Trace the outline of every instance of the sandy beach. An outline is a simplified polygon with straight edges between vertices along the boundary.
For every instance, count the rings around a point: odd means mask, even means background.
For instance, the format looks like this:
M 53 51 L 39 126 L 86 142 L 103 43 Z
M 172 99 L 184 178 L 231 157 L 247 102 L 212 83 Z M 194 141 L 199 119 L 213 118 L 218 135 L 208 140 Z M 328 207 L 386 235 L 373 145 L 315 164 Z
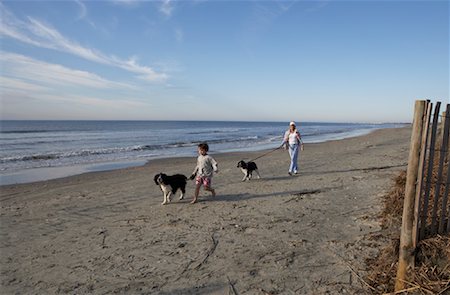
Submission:
M 2 186 L 0 220 L 1 294 L 302 294 L 363 294 L 370 291 L 358 277 L 366 273 L 365 259 L 376 254 L 383 241 L 378 220 L 381 204 L 380 197 L 390 189 L 394 175 L 406 168 L 411 128 L 378 130 L 366 136 L 315 144 L 307 144 L 300 156 L 300 173 L 292 177 L 288 175 L 289 156 L 285 150 L 277 150 L 257 160 L 262 179 L 241 182 L 243 175 L 236 165 L 239 160 L 255 158 L 265 152 L 211 154 L 219 163 L 220 172 L 212 179 L 218 195 L 213 198 L 202 190 L 199 203 L 190 205 L 195 183 L 188 182 L 186 200 L 179 201 L 176 196 L 170 204 L 162 206 L 162 193 L 152 180 L 158 172 L 191 174 L 196 162 L 195 157 L 154 160 L 143 166 L 111 171 L 90 173 L 59 179 L 27 184 Z

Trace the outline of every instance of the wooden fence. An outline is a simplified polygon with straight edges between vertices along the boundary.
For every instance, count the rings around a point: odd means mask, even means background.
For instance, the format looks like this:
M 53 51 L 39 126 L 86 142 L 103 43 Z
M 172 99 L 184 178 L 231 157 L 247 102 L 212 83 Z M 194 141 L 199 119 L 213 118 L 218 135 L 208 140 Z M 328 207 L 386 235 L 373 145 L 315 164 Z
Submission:
M 422 239 L 439 234 L 450 234 L 450 203 L 448 199 L 450 186 L 450 171 L 449 140 L 450 118 L 450 104 L 447 104 L 444 112 L 440 115 L 441 102 L 437 102 L 434 106 L 430 101 L 416 101 L 415 106 L 406 182 L 399 253 L 399 261 L 395 289 L 397 291 L 404 290 L 411 270 L 414 266 L 414 256 L 417 243 Z

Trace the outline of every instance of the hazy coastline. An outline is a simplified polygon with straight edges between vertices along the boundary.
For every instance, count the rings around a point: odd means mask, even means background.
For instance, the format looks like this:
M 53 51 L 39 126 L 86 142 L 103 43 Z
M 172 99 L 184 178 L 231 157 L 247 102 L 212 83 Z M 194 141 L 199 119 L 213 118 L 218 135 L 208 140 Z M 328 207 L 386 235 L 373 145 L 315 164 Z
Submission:
M 173 121 L 39 121 L 5 121 L 9 123 L 2 125 L 0 145 L 0 184 L 26 183 L 70 176 L 88 172 L 111 170 L 142 165 L 154 159 L 181 157 L 196 157 L 196 144 L 200 141 L 207 141 L 210 145 L 212 153 L 240 152 L 247 151 L 251 152 L 272 149 L 279 146 L 285 124 L 280 122 L 231 122 Z M 302 123 L 301 131 L 305 143 L 318 143 L 364 135 L 374 130 L 404 126 L 403 124 L 331 123 L 308 123 Z

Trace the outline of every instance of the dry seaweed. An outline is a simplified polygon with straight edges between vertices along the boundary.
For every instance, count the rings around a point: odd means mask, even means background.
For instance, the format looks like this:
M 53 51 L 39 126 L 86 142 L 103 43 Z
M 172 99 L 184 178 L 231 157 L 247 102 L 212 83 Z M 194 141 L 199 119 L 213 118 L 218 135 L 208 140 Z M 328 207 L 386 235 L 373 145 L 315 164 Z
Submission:
M 403 207 L 404 191 L 406 180 L 406 173 L 404 170 L 395 178 L 393 188 L 383 197 L 384 208 L 380 216 L 383 230 L 389 241 L 385 247 L 381 250 L 376 258 L 367 260 L 367 264 L 370 268 L 366 279 L 371 285 L 375 289 L 374 294 L 388 293 L 393 292 L 394 288 L 398 259 L 398 254 L 401 219 Z M 416 251 L 416 266 L 412 274 L 413 281 L 407 283 L 408 288 L 399 293 L 404 294 L 450 294 L 450 236 L 437 236 L 423 240 L 418 243 Z M 433 177 L 435 178 L 436 172 L 434 170 Z M 434 190 L 430 196 L 434 197 Z

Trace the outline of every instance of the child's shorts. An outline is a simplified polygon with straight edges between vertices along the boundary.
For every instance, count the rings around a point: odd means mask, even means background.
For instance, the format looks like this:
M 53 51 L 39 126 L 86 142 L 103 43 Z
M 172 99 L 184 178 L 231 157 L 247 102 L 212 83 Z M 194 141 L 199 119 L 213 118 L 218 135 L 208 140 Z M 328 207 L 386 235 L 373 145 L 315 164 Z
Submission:
M 196 185 L 202 184 L 205 187 L 210 187 L 211 185 L 211 177 L 207 177 L 197 176 L 196 179 Z

